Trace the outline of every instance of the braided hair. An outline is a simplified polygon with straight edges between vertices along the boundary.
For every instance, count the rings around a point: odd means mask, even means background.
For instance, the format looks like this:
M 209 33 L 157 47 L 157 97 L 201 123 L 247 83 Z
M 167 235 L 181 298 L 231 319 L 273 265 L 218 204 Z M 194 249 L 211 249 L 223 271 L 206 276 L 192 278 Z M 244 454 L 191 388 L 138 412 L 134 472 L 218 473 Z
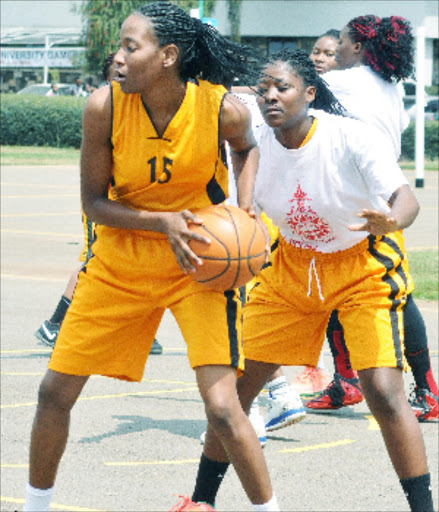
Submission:
M 311 108 L 322 110 L 332 114 L 341 115 L 345 115 L 345 109 L 338 101 L 329 89 L 324 81 L 316 71 L 313 63 L 306 52 L 300 49 L 292 50 L 284 49 L 270 56 L 269 64 L 275 64 L 280 61 L 288 64 L 295 74 L 302 79 L 306 87 L 311 86 L 315 86 L 315 98 L 310 105 Z
M 317 39 L 319 39 L 323 37 L 329 37 L 334 39 L 338 42 L 340 35 L 340 31 L 335 29 L 330 29 L 328 30 Z
M 360 42 L 363 46 L 365 63 L 383 79 L 388 82 L 398 82 L 413 75 L 414 69 L 414 39 L 409 22 L 403 18 L 395 16 L 380 19 L 372 14 L 354 18 L 347 23 L 348 35 L 352 42 Z
M 102 70 L 102 74 L 104 81 L 108 80 L 110 76 L 110 69 L 114 62 L 115 53 L 110 53 L 105 59 L 103 63 Z
M 229 88 L 236 77 L 245 81 L 254 81 L 258 75 L 256 63 L 262 62 L 262 57 L 253 49 L 227 40 L 213 27 L 189 16 L 184 10 L 172 3 L 164 1 L 158 1 L 141 6 L 135 12 L 148 18 L 152 26 L 160 47 L 170 44 L 175 44 L 179 49 L 179 70 L 181 79 L 185 81 L 189 79 L 200 78 L 215 84 L 222 84 Z

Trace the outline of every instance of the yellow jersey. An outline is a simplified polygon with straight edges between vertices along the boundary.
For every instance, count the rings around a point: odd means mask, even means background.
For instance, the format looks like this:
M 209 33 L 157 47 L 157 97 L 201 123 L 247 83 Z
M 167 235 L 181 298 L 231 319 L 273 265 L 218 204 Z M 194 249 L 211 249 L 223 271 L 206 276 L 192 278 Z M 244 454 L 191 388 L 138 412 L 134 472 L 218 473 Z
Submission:
M 139 94 L 124 94 L 116 82 L 111 83 L 112 100 L 113 185 L 110 194 L 111 198 L 132 208 L 153 211 L 180 211 L 186 209 L 194 209 L 220 203 L 228 197 L 228 173 L 225 156 L 224 145 L 220 143 L 219 130 L 219 122 L 221 107 L 227 91 L 222 85 L 214 85 L 202 80 L 187 82 L 185 96 L 178 110 L 167 126 L 162 136 L 158 135 Z

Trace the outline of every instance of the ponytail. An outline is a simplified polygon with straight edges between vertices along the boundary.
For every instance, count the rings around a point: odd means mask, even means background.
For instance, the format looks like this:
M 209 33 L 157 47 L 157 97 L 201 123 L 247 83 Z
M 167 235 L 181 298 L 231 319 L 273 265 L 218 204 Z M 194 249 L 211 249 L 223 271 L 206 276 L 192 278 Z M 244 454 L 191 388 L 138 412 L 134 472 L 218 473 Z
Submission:
M 183 9 L 170 2 L 158 1 L 140 7 L 136 12 L 146 17 L 151 23 L 160 47 L 170 44 L 175 44 L 179 49 L 179 67 L 180 77 L 184 80 L 200 78 L 216 84 L 222 84 L 230 87 L 235 77 L 246 82 L 254 82 L 258 75 L 258 65 L 263 62 L 262 56 L 253 49 L 227 40 L 213 27 L 189 16 Z
M 359 42 L 363 44 L 365 64 L 372 68 L 386 82 L 399 81 L 411 77 L 414 71 L 414 39 L 409 22 L 403 18 L 395 16 L 380 19 L 372 15 L 355 17 L 347 24 L 348 34 L 352 42 Z

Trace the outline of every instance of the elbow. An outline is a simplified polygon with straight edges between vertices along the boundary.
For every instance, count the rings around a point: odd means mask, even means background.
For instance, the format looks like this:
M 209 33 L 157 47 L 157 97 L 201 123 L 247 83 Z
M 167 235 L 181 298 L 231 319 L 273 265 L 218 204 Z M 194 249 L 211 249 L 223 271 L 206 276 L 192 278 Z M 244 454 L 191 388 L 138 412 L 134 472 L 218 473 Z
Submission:
M 82 210 L 85 216 L 91 221 L 95 223 L 98 223 L 98 210 L 99 212 L 98 204 L 98 200 L 91 200 L 90 198 L 82 196 Z

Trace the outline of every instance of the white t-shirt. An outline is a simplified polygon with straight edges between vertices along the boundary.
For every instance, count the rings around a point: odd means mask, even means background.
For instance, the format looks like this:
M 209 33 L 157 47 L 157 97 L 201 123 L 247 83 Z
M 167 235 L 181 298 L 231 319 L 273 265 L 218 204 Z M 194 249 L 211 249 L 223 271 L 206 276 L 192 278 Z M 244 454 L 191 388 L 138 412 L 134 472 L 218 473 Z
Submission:
M 389 83 L 384 80 L 368 66 L 360 66 L 344 70 L 334 70 L 324 74 L 323 78 L 331 91 L 351 116 L 355 117 L 377 128 L 390 139 L 396 159 L 401 155 L 401 134 L 407 127 L 409 123 L 408 117 L 404 110 L 404 106 L 400 90 L 395 83 Z
M 357 120 L 331 115 L 315 109 L 308 113 L 318 119 L 317 129 L 309 142 L 300 149 L 287 149 L 276 140 L 273 130 L 263 123 L 255 132 L 260 150 L 260 159 L 255 188 L 255 201 L 258 207 L 266 213 L 279 228 L 286 241 L 295 247 L 304 248 L 326 253 L 344 250 L 355 245 L 368 236 L 368 232 L 350 232 L 348 225 L 365 222 L 356 216 L 365 208 L 386 212 L 390 211 L 387 203 L 394 191 L 407 182 L 394 157 L 382 137 L 372 128 Z

